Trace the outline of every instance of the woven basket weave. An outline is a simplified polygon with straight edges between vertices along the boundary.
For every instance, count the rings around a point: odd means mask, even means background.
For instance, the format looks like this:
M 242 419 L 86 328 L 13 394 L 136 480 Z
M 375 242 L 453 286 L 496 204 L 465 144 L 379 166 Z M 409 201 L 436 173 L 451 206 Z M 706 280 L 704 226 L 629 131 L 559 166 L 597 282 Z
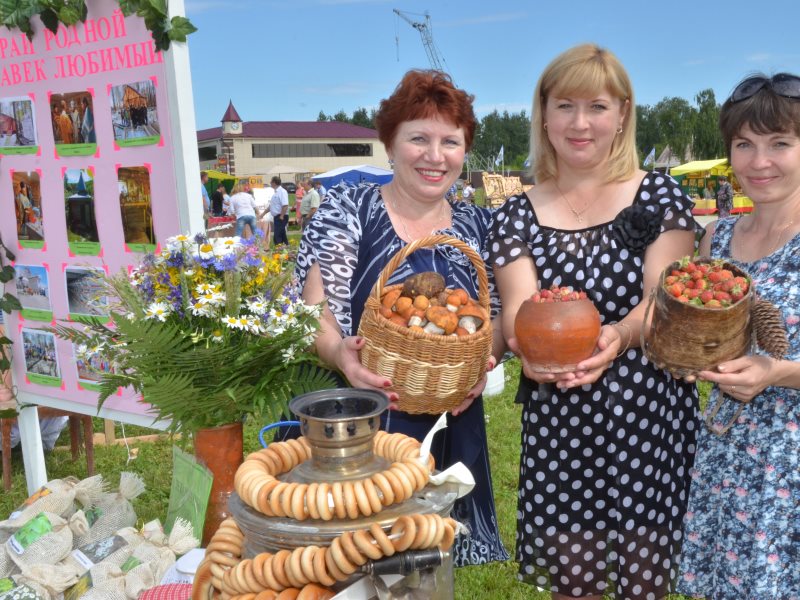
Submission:
M 465 243 L 446 235 L 436 235 L 415 240 L 396 253 L 382 271 L 366 303 L 357 333 L 367 341 L 361 352 L 361 362 L 365 367 L 392 380 L 392 390 L 399 393 L 399 410 L 414 414 L 439 414 L 453 409 L 462 403 L 467 393 L 485 374 L 492 347 L 492 323 L 488 318 L 477 332 L 468 336 L 446 336 L 415 332 L 393 323 L 380 315 L 381 297 L 387 291 L 403 286 L 399 284 L 386 286 L 388 279 L 405 259 L 416 250 L 441 245 L 453 246 L 467 256 L 477 271 L 479 304 L 490 314 L 488 284 L 485 267 L 480 256 Z

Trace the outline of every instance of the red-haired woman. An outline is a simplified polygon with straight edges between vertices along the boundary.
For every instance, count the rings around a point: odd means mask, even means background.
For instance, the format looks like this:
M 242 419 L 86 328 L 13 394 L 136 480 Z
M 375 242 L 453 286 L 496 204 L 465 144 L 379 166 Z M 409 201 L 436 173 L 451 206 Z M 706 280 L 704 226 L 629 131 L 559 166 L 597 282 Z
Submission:
M 389 98 L 381 102 L 375 125 L 395 173 L 391 182 L 382 186 L 377 184 L 341 185 L 331 189 L 305 229 L 297 259 L 297 273 L 304 287 L 303 296 L 307 303 L 325 303 L 321 332 L 316 341 L 316 351 L 323 361 L 340 372 L 353 387 L 387 390 L 394 383 L 360 365 L 358 353 L 365 341 L 356 335 L 364 304 L 383 268 L 397 251 L 414 240 L 441 232 L 467 243 L 480 254 L 484 252 L 490 219 L 489 211 L 468 203 L 448 202 L 444 196 L 462 172 L 465 154 L 472 144 L 476 122 L 472 107 L 472 96 L 456 88 L 448 76 L 438 71 L 409 71 Z M 486 378 L 466 396 L 464 403 L 448 416 L 448 428 L 436 436 L 434 452 L 437 466 L 446 467 L 460 460 L 472 471 L 477 484 L 472 493 L 456 502 L 454 516 L 469 526 L 472 533 L 457 540 L 454 550 L 456 565 L 484 563 L 509 558 L 499 536 L 493 499 L 481 392 Z M 388 284 L 401 282 L 414 272 L 435 271 L 443 275 L 449 287 L 461 287 L 477 298 L 477 273 L 466 256 L 447 245 L 415 252 L 391 277 Z M 412 415 L 394 409 L 384 425 L 385 429 L 422 439 L 436 421 L 439 415 Z M 396 392 L 389 392 L 390 401 L 398 400 Z

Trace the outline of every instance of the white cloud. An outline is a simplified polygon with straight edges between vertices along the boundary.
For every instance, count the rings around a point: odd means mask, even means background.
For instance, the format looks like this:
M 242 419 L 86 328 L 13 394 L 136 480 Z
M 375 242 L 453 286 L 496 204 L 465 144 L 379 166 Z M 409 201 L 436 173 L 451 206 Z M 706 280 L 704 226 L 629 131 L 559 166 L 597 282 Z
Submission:
M 457 20 L 447 21 L 440 23 L 436 23 L 436 28 L 452 28 L 473 25 L 481 25 L 491 23 L 498 23 L 503 22 L 518 21 L 526 19 L 529 15 L 525 12 L 515 12 L 511 13 L 502 13 L 477 16 Z

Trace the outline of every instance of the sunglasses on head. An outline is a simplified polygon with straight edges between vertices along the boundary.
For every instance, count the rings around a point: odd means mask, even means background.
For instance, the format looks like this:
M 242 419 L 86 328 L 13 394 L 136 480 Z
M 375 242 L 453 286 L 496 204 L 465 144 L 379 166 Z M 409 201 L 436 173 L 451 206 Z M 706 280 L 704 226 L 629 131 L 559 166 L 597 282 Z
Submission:
M 760 76 L 756 76 L 748 78 L 741 82 L 734 90 L 730 98 L 731 103 L 736 103 L 748 99 L 765 87 L 770 89 L 780 96 L 792 99 L 800 99 L 800 77 L 786 73 L 780 73 L 770 78 Z

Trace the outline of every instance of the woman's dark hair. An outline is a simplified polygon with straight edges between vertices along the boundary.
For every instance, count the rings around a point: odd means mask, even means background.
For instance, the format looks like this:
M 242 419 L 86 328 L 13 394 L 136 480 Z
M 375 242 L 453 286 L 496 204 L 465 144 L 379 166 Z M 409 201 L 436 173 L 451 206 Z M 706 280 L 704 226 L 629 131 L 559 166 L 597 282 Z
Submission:
M 732 142 L 746 124 L 755 133 L 763 135 L 773 133 L 789 133 L 800 137 L 800 100 L 782 96 L 776 93 L 769 84 L 764 86 L 748 98 L 735 102 L 729 97 L 720 109 L 719 124 L 727 155 L 730 161 Z M 759 76 L 770 79 L 762 74 L 754 74 L 745 79 Z
M 380 141 L 388 148 L 393 142 L 400 124 L 407 121 L 437 117 L 464 129 L 466 150 L 471 148 L 477 123 L 473 110 L 472 104 L 474 97 L 455 87 L 448 74 L 434 70 L 412 70 L 407 72 L 390 97 L 381 101 L 375 120 L 376 127 Z

